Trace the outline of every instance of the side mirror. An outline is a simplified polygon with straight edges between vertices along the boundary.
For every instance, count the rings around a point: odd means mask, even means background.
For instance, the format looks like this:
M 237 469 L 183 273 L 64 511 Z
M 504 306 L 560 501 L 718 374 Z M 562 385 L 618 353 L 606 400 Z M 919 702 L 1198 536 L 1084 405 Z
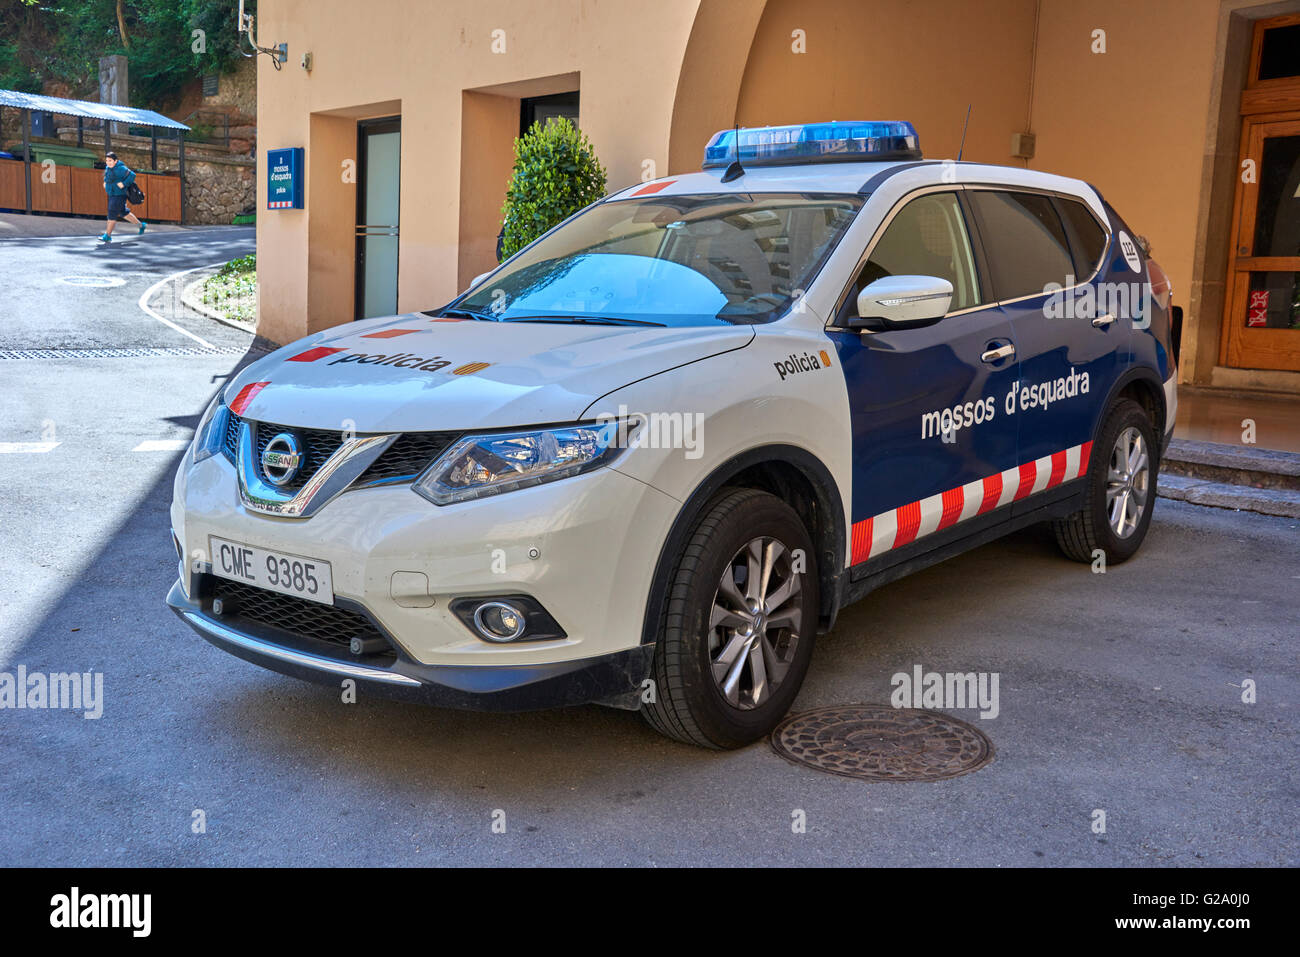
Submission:
M 496 270 L 489 270 L 473 278 L 468 288 L 472 289 L 478 285 Z
M 939 321 L 949 311 L 954 288 L 948 280 L 931 276 L 899 275 L 885 277 L 872 282 L 859 293 L 857 299 L 857 317 L 849 319 L 849 328 L 854 329 L 884 330 L 920 327 Z

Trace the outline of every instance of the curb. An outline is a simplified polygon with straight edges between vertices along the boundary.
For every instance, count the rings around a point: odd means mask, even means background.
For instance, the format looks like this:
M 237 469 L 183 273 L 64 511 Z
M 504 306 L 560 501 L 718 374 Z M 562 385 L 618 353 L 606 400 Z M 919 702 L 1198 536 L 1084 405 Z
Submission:
M 1272 488 L 1257 488 L 1177 474 L 1167 474 L 1162 471 L 1157 484 L 1157 497 L 1197 505 L 1242 511 L 1249 511 L 1267 515 L 1300 519 L 1300 491 Z
M 1300 491 L 1300 454 L 1248 446 L 1240 446 L 1189 440 L 1174 440 L 1170 444 L 1162 460 L 1161 471 L 1209 481 L 1260 488 Z
M 248 324 L 231 318 L 204 304 L 196 293 L 197 287 L 217 273 L 221 266 L 206 268 L 203 274 L 193 281 L 184 286 L 181 291 L 181 301 L 185 307 L 206 317 L 242 331 L 255 335 L 256 329 L 256 324 Z

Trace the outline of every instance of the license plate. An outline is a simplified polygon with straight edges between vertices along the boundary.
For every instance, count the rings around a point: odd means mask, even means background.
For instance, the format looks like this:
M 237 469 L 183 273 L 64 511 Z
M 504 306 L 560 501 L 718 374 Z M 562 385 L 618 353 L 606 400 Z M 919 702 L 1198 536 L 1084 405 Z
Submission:
M 213 574 L 229 580 L 241 582 L 285 594 L 324 604 L 333 604 L 331 565 L 327 562 L 250 546 L 210 536 Z

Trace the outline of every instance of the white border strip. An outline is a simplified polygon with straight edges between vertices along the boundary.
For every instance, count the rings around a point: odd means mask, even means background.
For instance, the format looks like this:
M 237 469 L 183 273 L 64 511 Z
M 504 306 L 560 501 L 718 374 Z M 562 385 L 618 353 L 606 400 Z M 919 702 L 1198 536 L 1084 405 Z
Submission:
M 170 328 L 192 339 L 205 348 L 215 350 L 216 347 L 202 338 L 167 319 L 148 306 L 148 301 L 154 293 L 166 284 L 187 274 L 224 265 L 225 261 L 196 267 L 178 272 L 165 277 L 146 290 L 139 299 L 138 305 L 144 312 Z

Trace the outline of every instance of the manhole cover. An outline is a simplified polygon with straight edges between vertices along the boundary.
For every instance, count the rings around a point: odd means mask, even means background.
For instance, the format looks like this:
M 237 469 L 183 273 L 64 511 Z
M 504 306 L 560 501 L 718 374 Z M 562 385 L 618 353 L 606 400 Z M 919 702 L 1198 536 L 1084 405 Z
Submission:
M 995 751 L 989 739 L 972 725 L 938 712 L 877 706 L 842 706 L 819 709 L 790 716 L 774 730 L 770 739 L 775 752 L 795 763 L 847 777 L 875 780 L 920 781 L 942 780 L 977 770 L 991 761 Z

